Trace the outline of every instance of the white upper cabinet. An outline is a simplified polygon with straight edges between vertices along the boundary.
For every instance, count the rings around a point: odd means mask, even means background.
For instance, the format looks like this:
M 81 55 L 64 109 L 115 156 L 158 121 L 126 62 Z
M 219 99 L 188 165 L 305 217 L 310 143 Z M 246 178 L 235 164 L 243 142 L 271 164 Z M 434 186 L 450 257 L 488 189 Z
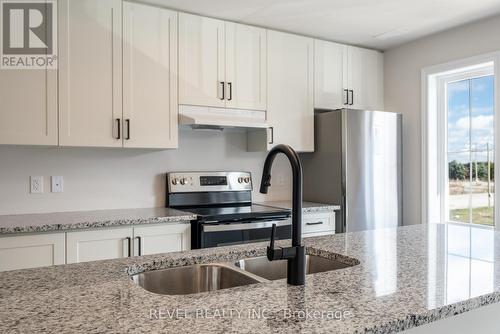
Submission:
M 179 104 L 188 105 L 241 109 L 266 110 L 266 30 L 259 28 L 183 13 L 179 13 Z
M 314 104 L 316 109 L 339 109 L 344 107 L 346 103 L 347 75 L 347 46 L 341 44 L 320 40 L 314 40 L 315 65 L 315 81 Z
M 336 109 L 345 108 L 375 110 L 384 110 L 383 93 L 383 56 L 381 52 L 319 40 L 315 40 L 315 109 Z
M 219 107 L 225 107 L 224 87 L 225 75 L 225 25 L 224 21 L 193 15 L 183 13 L 179 13 L 179 104 Z
M 29 69 L 10 69 L 0 71 L 0 144 L 19 145 L 58 145 L 57 130 L 57 70 Z
M 297 151 L 306 152 L 314 151 L 314 125 L 313 82 L 314 78 L 313 67 L 313 39 L 286 33 L 274 31 L 268 31 L 268 122 L 271 127 L 269 132 L 267 144 L 268 148 L 278 144 L 288 144 Z
M 383 95 L 383 54 L 377 51 L 354 47 L 348 47 L 348 74 L 349 104 L 349 108 L 355 109 L 384 110 Z
M 59 142 L 61 146 L 82 146 L 121 147 L 122 143 L 120 129 L 122 113 L 121 76 L 121 0 L 59 0 L 59 7 L 59 95 Z
M 59 71 L 59 142 L 61 146 L 118 147 L 149 148 L 165 149 L 177 147 L 177 13 L 156 7 L 118 0 L 60 0 L 59 7 L 60 66 Z
M 259 110 L 266 110 L 267 104 L 266 66 L 267 46 L 266 30 L 236 23 L 226 22 L 225 26 L 226 40 L 226 71 L 225 75 L 226 87 L 226 107 L 231 108 Z
M 178 140 L 177 114 L 177 12 L 151 6 L 128 2 L 123 2 L 123 141 L 123 147 L 148 148 L 176 148 Z

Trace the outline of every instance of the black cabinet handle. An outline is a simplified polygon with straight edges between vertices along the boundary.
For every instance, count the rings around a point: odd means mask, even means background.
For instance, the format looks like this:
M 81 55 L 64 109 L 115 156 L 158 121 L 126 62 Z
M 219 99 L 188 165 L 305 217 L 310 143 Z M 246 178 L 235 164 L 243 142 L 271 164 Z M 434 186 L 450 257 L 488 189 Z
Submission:
M 135 238 L 138 240 L 138 255 L 141 256 L 142 254 L 142 239 L 139 235 L 138 237 Z
M 320 222 L 315 222 L 307 223 L 305 224 L 309 226 L 318 225 L 322 225 L 323 223 L 321 220 Z
M 121 139 L 121 121 L 118 117 L 115 121 L 117 124 L 117 135 L 116 139 L 118 140 Z
M 344 99 L 344 105 L 349 105 L 349 91 L 348 89 L 344 89 L 344 94 L 345 92 Z
M 220 100 L 224 100 L 225 98 L 225 83 L 224 81 L 220 81 L 219 84 L 221 85 L 222 97 L 221 95 Z
M 229 94 L 228 101 L 231 101 L 232 99 L 232 82 L 228 82 L 227 84 L 229 88 Z
M 128 140 L 130 140 L 131 136 L 130 138 L 130 119 L 126 119 L 125 122 L 126 122 L 127 136 L 125 139 Z
M 270 132 L 270 136 L 271 138 L 269 142 L 267 143 L 270 144 L 274 144 L 274 127 L 269 127 Z
M 132 238 L 130 237 L 125 238 L 127 239 L 128 247 L 128 257 L 131 257 L 131 252 L 132 244 L 131 246 L 132 240 Z
M 351 96 L 350 100 L 349 105 L 353 105 L 354 103 L 354 94 L 353 90 L 349 90 L 350 96 Z

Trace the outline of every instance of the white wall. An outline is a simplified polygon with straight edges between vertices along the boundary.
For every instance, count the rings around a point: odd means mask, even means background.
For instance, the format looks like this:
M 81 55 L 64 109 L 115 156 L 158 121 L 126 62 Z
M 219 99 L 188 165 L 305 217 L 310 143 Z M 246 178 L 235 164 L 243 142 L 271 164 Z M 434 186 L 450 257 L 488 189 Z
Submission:
M 0 214 L 34 213 L 82 210 L 152 207 L 165 206 L 165 173 L 169 171 L 192 170 L 240 170 L 252 172 L 254 184 L 254 201 L 265 200 L 265 196 L 257 193 L 266 152 L 246 152 L 246 135 L 243 131 L 227 130 L 223 133 L 186 130 L 180 132 L 179 150 L 157 151 L 112 149 L 58 148 L 0 147 Z M 283 157 L 278 157 L 273 168 L 273 185 L 270 189 L 268 199 L 286 199 L 290 197 L 290 174 L 288 164 Z M 29 194 L 29 175 L 43 175 L 45 180 L 44 194 Z M 50 193 L 50 175 L 62 175 L 64 179 L 64 193 Z M 282 174 L 285 184 L 279 185 L 277 181 Z
M 408 43 L 385 52 L 385 106 L 388 111 L 399 112 L 403 114 L 403 144 L 404 206 L 404 225 L 421 223 L 421 78 L 421 68 L 500 50 L 500 15 L 492 18 L 484 20 Z

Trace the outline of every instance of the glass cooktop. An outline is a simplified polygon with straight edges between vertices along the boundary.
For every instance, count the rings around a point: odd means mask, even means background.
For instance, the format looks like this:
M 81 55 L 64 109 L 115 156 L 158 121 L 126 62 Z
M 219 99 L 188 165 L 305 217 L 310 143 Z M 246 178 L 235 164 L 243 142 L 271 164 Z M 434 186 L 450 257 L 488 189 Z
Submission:
M 185 208 L 184 210 L 198 215 L 200 221 L 224 221 L 231 220 L 254 219 L 263 219 L 277 217 L 288 217 L 290 214 L 290 210 L 262 205 L 252 204 L 251 205 L 231 206 L 220 206 Z

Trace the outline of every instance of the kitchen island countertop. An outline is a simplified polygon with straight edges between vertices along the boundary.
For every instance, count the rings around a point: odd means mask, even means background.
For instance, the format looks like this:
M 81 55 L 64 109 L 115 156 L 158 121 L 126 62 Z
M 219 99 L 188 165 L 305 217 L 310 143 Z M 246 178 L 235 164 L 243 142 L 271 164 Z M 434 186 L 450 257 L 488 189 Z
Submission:
M 319 333 L 389 333 L 424 324 L 500 301 L 500 271 L 492 269 L 500 267 L 500 234 L 492 230 L 463 226 L 431 224 L 309 238 L 304 240 L 308 253 L 334 259 L 354 266 L 344 269 L 308 275 L 305 286 L 288 286 L 285 279 L 207 293 L 179 296 L 158 295 L 146 291 L 132 282 L 129 275 L 144 271 L 198 263 L 225 262 L 247 257 L 264 255 L 266 243 L 251 244 L 191 251 L 14 271 L 0 273 L 0 326 L 3 332 L 35 332 L 96 333 L 100 332 L 187 333 L 288 333 L 292 332 Z M 446 273 L 453 261 L 444 261 L 458 251 L 466 262 L 478 254 L 474 249 L 481 249 L 481 258 L 487 258 L 484 264 L 492 266 L 491 277 L 483 274 L 482 279 L 467 282 L 467 289 L 463 290 L 455 284 L 453 289 L 449 290 Z M 456 265 L 453 270 L 455 276 L 470 277 L 470 266 Z M 453 239 L 468 238 L 461 249 L 458 242 L 452 249 L 446 247 Z

